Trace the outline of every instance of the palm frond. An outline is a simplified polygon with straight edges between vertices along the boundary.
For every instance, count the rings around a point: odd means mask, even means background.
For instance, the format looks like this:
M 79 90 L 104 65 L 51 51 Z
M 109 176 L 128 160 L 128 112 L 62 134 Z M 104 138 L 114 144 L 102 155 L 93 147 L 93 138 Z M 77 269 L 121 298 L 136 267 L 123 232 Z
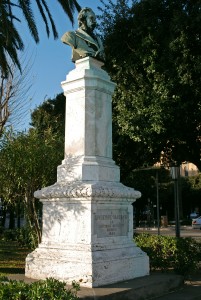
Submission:
M 42 6 L 41 1 L 42 0 L 36 0 L 37 5 L 39 10 L 44 22 L 45 23 L 47 36 L 49 37 L 50 33 L 50 32 L 47 19 Z
M 14 7 L 21 10 L 26 21 L 31 34 L 36 43 L 40 42 L 39 41 L 39 36 L 32 8 L 33 2 L 32 0 L 0 0 L 0 70 L 3 76 L 7 76 L 10 71 L 9 66 L 7 60 L 9 56 L 14 64 L 21 70 L 20 64 L 18 56 L 18 50 L 24 50 L 24 45 L 20 35 L 16 28 L 14 21 L 21 22 L 20 18 L 16 15 L 16 11 L 12 12 Z M 50 31 L 48 22 L 50 22 L 54 38 L 58 38 L 58 35 L 55 24 L 51 14 L 46 0 L 35 0 L 38 8 L 46 27 L 46 31 L 48 36 L 50 35 Z M 81 8 L 79 4 L 78 4 L 77 0 L 57 0 L 69 18 L 72 24 L 74 23 L 73 15 L 75 9 L 80 12 Z
M 55 39 L 58 38 L 58 34 L 56 28 L 56 27 L 51 14 L 48 7 L 46 2 L 45 0 L 41 0 L 41 1 L 43 5 L 44 6 L 49 18 L 51 25 L 53 33 Z
M 1 37 L 0 40 L 0 71 L 1 77 L 5 77 L 7 78 L 9 72 L 10 74 L 10 68 L 7 62 L 7 57 L 6 57 L 3 45 L 1 41 Z
M 17 66 L 21 72 L 21 66 L 19 60 L 17 51 L 13 44 L 8 46 L 7 46 L 5 50 L 4 48 L 5 58 L 8 54 L 9 56 L 15 65 L 17 65 Z M 7 62 L 7 66 L 8 68 L 8 64 Z
M 10 70 L 7 59 L 9 57 L 12 59 L 13 63 L 17 65 L 19 69 L 21 69 L 17 53 L 17 50 L 23 50 L 24 46 L 21 38 L 19 34 L 14 25 L 13 20 L 16 19 L 12 12 L 10 5 L 5 0 L 1 6 L 0 4 L 0 66 L 1 72 L 6 78 Z
M 40 42 L 39 41 L 39 37 L 38 32 L 34 18 L 33 12 L 31 7 L 31 3 L 30 0 L 18 0 L 19 6 L 21 9 L 27 22 L 29 29 L 36 43 Z
M 74 2 L 75 7 L 78 12 L 80 12 L 82 8 L 81 7 L 76 0 L 72 1 Z
M 77 11 L 80 11 L 81 9 L 81 7 L 76 0 L 58 0 L 58 1 L 62 7 L 65 12 L 68 16 L 72 24 L 74 24 L 74 20 L 73 15 L 75 7 Z

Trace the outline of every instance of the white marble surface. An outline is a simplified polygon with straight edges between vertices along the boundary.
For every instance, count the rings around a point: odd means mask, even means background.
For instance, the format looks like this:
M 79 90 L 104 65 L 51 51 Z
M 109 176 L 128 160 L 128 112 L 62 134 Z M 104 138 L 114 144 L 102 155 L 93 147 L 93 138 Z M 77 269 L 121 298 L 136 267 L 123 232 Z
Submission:
M 101 63 L 91 58 L 85 58 L 76 62 L 76 67 L 67 77 L 66 81 L 62 82 L 62 86 L 66 99 L 66 119 L 65 136 L 66 134 L 65 143 L 65 158 L 68 156 L 96 156 L 112 158 L 112 126 L 111 119 L 112 113 L 111 100 L 115 85 L 110 79 L 107 73 L 100 68 Z
M 87 287 L 94 287 L 147 275 L 149 274 L 149 257 L 133 243 L 133 216 L 132 203 L 142 196 L 139 192 L 120 183 L 120 172 L 112 158 L 112 120 L 111 99 L 115 84 L 111 82 L 107 73 L 101 69 L 102 64 L 92 58 L 84 58 L 76 63 L 76 68 L 68 74 L 66 80 L 62 84 L 66 98 L 65 158 L 57 170 L 57 182 L 53 185 L 34 192 L 34 196 L 40 199 L 43 204 L 43 218 L 42 241 L 38 248 L 27 256 L 26 262 L 25 275 L 31 278 L 41 279 L 52 277 L 63 280 L 70 284 L 74 280 Z
M 42 242 L 36 250 L 28 255 L 26 262 L 26 276 L 29 277 L 39 279 L 51 276 L 65 281 L 70 284 L 74 280 L 87 287 L 94 287 L 147 275 L 149 274 L 149 258 L 141 249 L 137 247 L 132 240 L 133 234 L 133 214 L 131 202 L 134 201 L 132 197 L 126 198 L 128 191 L 120 183 L 119 190 L 119 197 L 112 197 L 112 191 L 107 186 L 107 198 L 106 191 L 101 194 L 101 186 L 96 196 L 90 195 L 81 197 L 73 197 L 53 198 L 50 200 L 44 197 L 43 201 L 43 231 Z
M 57 173 L 57 182 L 82 181 L 108 181 L 119 182 L 120 176 L 120 172 L 119 168 L 112 159 L 106 157 L 106 158 L 95 156 L 71 156 L 69 155 L 63 160 L 62 165 L 58 166 Z
M 76 62 L 76 68 L 67 75 L 66 80 L 62 84 L 66 98 L 65 146 L 65 158 L 61 166 L 58 167 L 58 181 L 91 180 L 103 181 L 107 180 L 112 181 L 119 181 L 120 175 L 119 169 L 112 159 L 112 109 L 111 100 L 115 85 L 110 79 L 107 73 L 100 68 L 102 63 L 92 58 L 85 58 Z

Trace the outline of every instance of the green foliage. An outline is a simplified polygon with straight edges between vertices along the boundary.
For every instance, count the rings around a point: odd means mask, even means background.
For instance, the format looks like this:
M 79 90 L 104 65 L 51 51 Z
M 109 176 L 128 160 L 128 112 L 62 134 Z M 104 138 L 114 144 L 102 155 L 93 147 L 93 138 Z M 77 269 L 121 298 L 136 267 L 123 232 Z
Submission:
M 77 294 L 78 289 L 79 291 L 79 285 L 75 282 L 72 283 L 72 288 L 67 290 L 65 282 L 61 282 L 53 278 L 49 278 L 45 280 L 38 281 L 30 284 L 27 284 L 22 281 L 9 280 L 9 279 L 3 276 L 0 280 L 0 300 L 9 300 L 7 299 L 14 300 L 43 300 L 41 299 L 50 300 L 56 299 L 61 300 L 74 300 L 78 299 Z
M 192 274 L 198 268 L 198 264 L 201 259 L 201 244 L 197 242 L 192 238 L 179 238 L 167 236 L 159 236 L 147 234 L 140 234 L 135 236 L 135 240 L 136 244 L 144 251 L 146 252 L 150 259 L 150 266 L 151 270 L 161 270 L 166 272 L 172 269 L 178 274 L 186 276 Z
M 20 247 L 25 247 L 29 249 L 34 249 L 37 247 L 38 241 L 37 236 L 35 230 L 31 227 L 27 225 L 17 229 L 5 229 L 4 227 L 0 233 L 1 240 L 7 242 L 12 241 L 16 241 Z
M 132 187 L 140 191 L 142 195 L 141 198 L 134 203 L 135 211 L 135 216 L 137 223 L 136 225 L 138 226 L 138 221 L 142 221 L 147 216 L 142 214 L 147 208 L 148 204 L 151 215 L 151 220 L 156 219 L 156 207 L 152 206 L 157 204 L 157 190 L 156 192 L 157 184 L 157 176 L 158 178 L 159 195 L 161 211 L 160 212 L 161 215 L 166 215 L 167 212 L 169 217 L 170 217 L 174 211 L 173 209 L 174 205 L 173 201 L 174 197 L 173 190 L 171 187 L 172 183 L 170 178 L 169 171 L 163 168 L 146 168 L 144 169 L 140 169 L 129 172 L 125 177 L 122 182 L 127 186 Z
M 201 133 L 201 35 L 200 25 L 201 17 L 200 11 L 201 7 L 200 1 L 176 0 L 165 1 L 161 0 L 143 0 L 139 1 L 117 0 L 116 4 L 111 1 L 107 1 L 102 12 L 100 29 L 103 35 L 107 60 L 105 67 L 117 85 L 113 100 L 113 120 L 119 131 L 120 138 L 128 137 L 139 150 L 133 153 L 133 165 L 135 168 L 137 161 L 141 167 L 144 162 L 152 165 L 158 159 L 163 151 L 166 163 L 172 160 L 179 162 L 184 161 L 189 161 L 201 168 L 200 157 L 201 143 L 200 139 Z
M 52 133 L 50 128 L 41 136 L 33 129 L 26 133 L 13 134 L 12 132 L 5 134 L 0 144 L 0 156 L 1 168 L 0 173 L 1 181 L 6 184 L 5 189 L 2 188 L 3 191 L 13 188 L 10 192 L 14 192 L 17 197 L 19 189 L 23 189 L 28 192 L 29 189 L 32 193 L 38 188 L 55 182 L 56 178 L 56 170 L 55 166 L 61 161 L 63 154 L 63 149 L 59 152 L 59 147 L 63 145 L 57 135 Z M 16 190 L 13 189 L 15 185 Z
M 16 240 L 20 246 L 22 246 L 26 247 L 30 249 L 35 249 L 37 247 L 38 241 L 36 233 L 33 229 L 33 228 L 27 225 L 28 226 L 25 226 L 15 230 L 15 236 Z
M 2 183 L 0 187 L 0 196 L 10 213 L 17 211 L 18 216 L 24 210 L 28 227 L 19 232 L 19 236 L 24 237 L 24 241 L 32 248 L 35 243 L 35 235 L 40 243 L 41 237 L 41 230 L 38 217 L 41 213 L 42 206 L 38 199 L 34 199 L 34 192 L 42 187 L 51 185 L 56 182 L 56 175 L 57 167 L 63 158 L 65 111 L 65 98 L 61 93 L 54 99 L 50 99 L 33 111 L 32 116 L 32 127 L 28 132 L 15 134 L 11 131 L 5 132 L 0 141 L 0 182 Z M 22 238 L 19 239 L 22 243 Z
M 0 73 L 3 78 L 3 76 L 7 77 L 9 72 L 11 72 L 9 65 L 9 59 L 21 69 L 20 62 L 18 56 L 18 51 L 24 49 L 24 44 L 21 36 L 16 26 L 16 22 L 21 23 L 23 15 L 26 22 L 32 36 L 36 43 L 40 42 L 39 41 L 39 36 L 33 8 L 35 2 L 42 19 L 43 19 L 47 35 L 49 37 L 51 29 L 54 37 L 54 38 L 58 38 L 58 34 L 56 29 L 55 24 L 50 11 L 49 6 L 45 0 L 41 1 L 23 1 L 19 0 L 14 3 L 7 1 L 1 1 L 0 4 Z M 73 15 L 74 9 L 80 10 L 81 8 L 76 0 L 68 0 L 66 1 L 58 0 L 57 3 L 60 4 L 63 10 L 67 15 L 73 24 Z
M 31 113 L 31 125 L 41 134 L 42 134 L 46 131 L 51 128 L 52 133 L 58 133 L 61 139 L 64 138 L 65 120 L 65 97 L 63 94 L 59 94 L 53 99 L 49 99 L 45 101 Z
M 181 178 L 181 185 L 182 201 L 184 213 L 184 216 L 189 216 L 190 213 L 195 211 L 196 208 L 198 208 L 200 212 L 201 210 L 200 196 L 201 192 L 201 174 L 196 175 L 198 176 L 192 176 Z
M 0 145 L 0 163 L 1 167 L 0 172 L 0 179 L 1 183 L 0 190 L 0 194 L 4 201 L 15 208 L 16 203 L 24 203 L 25 212 L 28 224 L 35 230 L 38 237 L 38 242 L 40 242 L 41 236 L 41 230 L 38 218 L 38 214 L 40 213 L 41 206 L 38 200 L 34 198 L 34 192 L 42 187 L 52 184 L 56 181 L 56 173 L 57 167 L 60 163 L 63 157 L 63 141 L 57 134 L 52 132 L 50 127 L 40 135 L 36 130 L 32 129 L 27 133 L 14 134 L 11 132 L 6 134 L 2 139 Z
M 12 229 L 3 229 L 1 233 L 1 240 L 4 241 L 16 241 L 16 230 Z

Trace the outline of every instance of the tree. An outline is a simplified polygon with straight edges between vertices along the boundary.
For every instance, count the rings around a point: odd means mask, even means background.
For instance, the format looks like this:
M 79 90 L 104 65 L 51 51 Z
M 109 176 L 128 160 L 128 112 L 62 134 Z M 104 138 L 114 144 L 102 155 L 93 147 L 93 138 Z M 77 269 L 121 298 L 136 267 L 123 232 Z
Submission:
M 45 101 L 32 112 L 31 117 L 31 125 L 41 134 L 51 128 L 52 133 L 58 133 L 59 137 L 64 140 L 65 132 L 65 97 L 62 93 L 57 95 L 54 99 L 49 99 Z
M 159 159 L 162 152 L 167 164 L 174 160 L 178 163 L 185 161 L 191 161 L 201 170 L 200 154 L 201 148 L 201 28 L 201 1 L 177 0 L 150 0 L 132 1 L 122 0 L 118 0 L 115 5 L 111 0 L 108 5 L 101 1 L 103 5 L 100 29 L 103 35 L 107 60 L 105 67 L 117 85 L 113 99 L 114 111 L 114 121 L 119 131 L 120 135 L 133 141 L 135 148 L 139 147 L 147 160 L 147 164 L 152 164 Z M 133 158 L 138 161 L 138 156 Z M 139 161 L 141 166 L 141 159 Z
M 27 133 L 20 133 L 16 134 L 11 131 L 5 131 L 0 141 L 0 191 L 0 196 L 6 204 L 8 209 L 12 213 L 18 209 L 22 204 L 25 209 L 27 220 L 30 225 L 34 230 L 38 238 L 39 243 L 41 239 L 41 234 L 40 225 L 38 219 L 38 213 L 40 209 L 40 205 L 39 200 L 34 198 L 34 192 L 43 187 L 53 184 L 56 180 L 57 173 L 56 172 L 57 168 L 64 156 L 64 151 L 63 147 L 64 143 L 65 103 L 65 98 L 63 94 L 58 94 L 55 99 L 49 99 L 34 110 L 31 116 L 32 123 L 30 124 L 35 128 L 31 128 Z
M 158 189 L 158 198 L 160 209 L 160 215 L 168 215 L 168 217 L 173 218 L 174 216 L 174 211 L 172 208 L 174 204 L 173 202 L 174 200 L 173 186 L 172 185 L 170 175 L 168 170 L 164 168 L 159 168 L 147 168 L 137 169 L 130 172 L 127 175 L 124 179 L 124 184 L 128 186 L 133 187 L 141 192 L 142 195 L 140 199 L 135 202 L 134 203 L 135 218 L 138 224 L 138 220 L 147 220 L 148 215 L 152 220 L 157 218 L 157 187 Z
M 17 203 L 23 203 L 28 222 L 33 228 L 38 238 L 39 243 L 41 240 L 41 231 L 38 218 L 39 200 L 34 198 L 34 192 L 37 190 L 54 183 L 56 180 L 56 169 L 63 157 L 63 141 L 49 129 L 47 130 L 41 136 L 36 130 L 32 129 L 27 133 L 23 133 L 15 134 L 11 132 L 5 133 L 1 140 L 0 149 L 0 166 L 1 164 L 0 173 L 0 196 L 5 202 L 15 207 Z
M 28 94 L 30 87 L 30 83 L 29 78 L 31 67 L 31 61 L 25 57 L 24 57 L 22 61 L 22 70 L 21 74 L 14 64 L 10 62 L 9 63 L 10 72 L 7 77 L 3 76 L 0 70 L 0 138 L 3 133 L 4 128 L 7 124 L 12 123 L 12 125 L 17 126 L 24 115 L 24 114 L 28 109 L 28 105 L 29 101 Z
M 196 176 L 186 177 L 181 178 L 181 190 L 182 202 L 184 210 L 184 216 L 188 216 L 189 218 L 190 213 L 196 211 L 196 207 L 198 210 L 200 214 L 201 210 L 200 198 L 201 188 L 201 174 L 200 174 Z
M 21 65 L 18 56 L 18 52 L 24 49 L 23 41 L 15 25 L 15 22 L 21 22 L 20 13 L 22 13 L 27 24 L 31 34 L 36 43 L 40 42 L 39 41 L 39 36 L 38 31 L 35 20 L 33 10 L 33 3 L 35 1 L 46 27 L 46 32 L 49 38 L 50 32 L 50 26 L 53 33 L 54 38 L 58 38 L 56 27 L 46 0 L 42 0 L 30 1 L 20 0 L 13 2 L 9 0 L 2 0 L 0 6 L 0 66 L 1 72 L 5 78 L 7 77 L 10 71 L 8 60 L 10 58 L 18 67 L 21 71 Z M 73 15 L 74 9 L 80 10 L 81 8 L 76 0 L 56 0 L 60 4 L 72 23 L 73 23 Z

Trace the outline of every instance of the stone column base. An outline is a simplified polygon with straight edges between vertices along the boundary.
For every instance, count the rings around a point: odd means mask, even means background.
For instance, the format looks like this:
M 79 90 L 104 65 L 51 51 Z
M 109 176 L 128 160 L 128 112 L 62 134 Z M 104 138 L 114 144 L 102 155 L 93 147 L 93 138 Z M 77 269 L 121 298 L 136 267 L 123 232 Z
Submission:
M 95 287 L 131 279 L 147 275 L 149 275 L 149 268 L 148 270 L 149 260 L 145 253 L 133 244 L 131 245 L 119 245 L 120 248 L 92 251 L 80 245 L 79 249 L 58 248 L 44 247 L 42 245 L 33 252 L 27 256 L 26 263 L 26 276 L 30 278 L 41 279 L 45 279 L 49 277 L 53 277 L 56 279 L 64 281 L 68 284 L 71 284 L 74 279 L 77 282 L 82 286 L 89 287 Z
M 74 280 L 80 283 L 81 286 L 92 287 L 96 287 L 147 275 L 149 274 L 149 258 L 141 249 L 137 247 L 133 241 L 133 215 L 132 204 L 140 195 L 140 193 L 119 183 L 109 182 L 72 182 L 70 183 L 59 183 L 36 192 L 35 195 L 43 202 L 43 229 L 42 242 L 37 249 L 27 256 L 25 275 L 30 278 L 39 279 L 43 279 L 50 277 L 66 281 L 69 285 Z

